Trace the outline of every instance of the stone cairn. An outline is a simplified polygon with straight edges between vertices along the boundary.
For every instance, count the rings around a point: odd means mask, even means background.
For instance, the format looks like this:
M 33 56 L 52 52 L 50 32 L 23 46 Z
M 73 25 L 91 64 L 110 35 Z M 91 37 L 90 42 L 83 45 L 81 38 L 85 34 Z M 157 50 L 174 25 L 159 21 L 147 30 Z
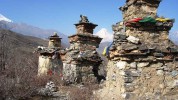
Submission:
M 107 67 L 107 74 L 106 81 L 104 85 L 103 89 L 99 90 L 98 94 L 101 100 L 162 100 L 171 100 L 178 99 L 178 68 L 177 64 L 178 56 L 178 48 L 168 39 L 168 35 L 169 31 L 173 25 L 174 21 L 175 20 L 157 16 L 157 9 L 161 1 L 162 0 L 126 0 L 126 5 L 120 8 L 123 13 L 123 22 L 116 23 L 116 25 L 113 25 L 114 36 L 112 48 L 111 46 L 110 51 L 110 60 Z
M 98 72 L 99 69 L 98 68 L 102 61 L 98 53 L 97 54 L 96 48 L 98 48 L 100 43 L 102 39 L 97 36 L 93 35 L 93 29 L 98 25 L 89 22 L 88 18 L 85 16 L 80 15 L 81 19 L 79 22 L 80 23 L 75 24 L 77 31 L 77 33 L 69 37 L 70 46 L 69 49 L 67 49 L 63 63 L 63 76 L 64 80 L 71 83 L 76 83 L 93 82 L 97 82 Z
M 38 73 L 39 77 L 41 75 L 46 75 L 61 74 L 62 72 L 62 64 L 63 66 L 60 56 L 61 42 L 61 38 L 56 34 L 58 33 L 53 33 L 55 34 L 49 37 L 49 42 L 48 47 L 38 46 L 37 52 L 40 54 L 39 58 Z
M 42 88 L 40 89 L 38 94 L 44 96 L 52 96 L 58 91 L 58 87 L 53 83 L 55 82 L 49 81 L 51 82 L 47 82 L 47 85 L 46 83 L 45 88 Z

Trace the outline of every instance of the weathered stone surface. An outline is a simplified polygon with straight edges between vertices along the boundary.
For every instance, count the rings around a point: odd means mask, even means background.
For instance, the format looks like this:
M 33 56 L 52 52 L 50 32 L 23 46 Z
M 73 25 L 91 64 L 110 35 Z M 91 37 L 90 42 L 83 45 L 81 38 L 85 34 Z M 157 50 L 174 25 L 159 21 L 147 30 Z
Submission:
M 136 62 L 132 62 L 131 64 L 130 62 L 130 67 L 136 69 L 137 67 L 137 66 Z
M 75 80 L 77 77 L 77 70 L 76 65 L 69 64 L 63 63 L 63 76 L 64 80 L 66 80 L 68 82 L 74 82 L 77 80 Z
M 112 81 L 116 81 L 116 75 L 114 73 L 112 76 Z
M 132 43 L 137 44 L 139 43 L 139 39 L 133 36 L 129 36 L 127 39 L 128 41 Z
M 163 63 L 158 63 L 154 64 L 151 64 L 151 67 L 160 68 L 163 66 Z
M 123 45 L 123 50 L 134 50 L 138 48 L 137 45 L 131 44 L 125 44 L 127 45 Z
M 127 100 L 131 100 L 133 96 L 133 94 L 128 92 L 121 94 L 122 98 L 126 99 Z
M 167 82 L 167 86 L 172 89 L 178 86 L 178 80 L 173 80 L 169 82 Z
M 134 77 L 138 77 L 141 76 L 141 71 L 131 71 L 130 75 Z
M 125 69 L 127 66 L 128 65 L 127 62 L 122 61 L 118 61 L 120 62 L 117 62 L 117 67 L 120 69 Z
M 122 46 L 117 46 L 117 50 L 122 50 Z
M 124 77 L 124 82 L 127 83 L 132 83 L 134 80 L 134 78 L 132 77 Z
M 173 70 L 171 73 L 172 76 L 174 77 L 178 75 L 178 71 L 177 70 Z
M 120 70 L 119 75 L 125 76 L 126 75 L 125 71 L 121 71 Z
M 137 65 L 139 68 L 148 66 L 149 64 L 149 62 L 144 62 L 146 63 L 142 62 L 144 63 L 138 63 Z
M 135 85 L 132 83 L 126 83 L 125 82 L 124 87 L 126 90 L 126 92 L 133 92 L 135 89 Z
M 157 70 L 157 75 L 162 76 L 164 75 L 164 71 L 162 70 Z
M 148 50 L 148 47 L 144 44 L 143 44 L 139 46 L 139 50 L 142 51 Z

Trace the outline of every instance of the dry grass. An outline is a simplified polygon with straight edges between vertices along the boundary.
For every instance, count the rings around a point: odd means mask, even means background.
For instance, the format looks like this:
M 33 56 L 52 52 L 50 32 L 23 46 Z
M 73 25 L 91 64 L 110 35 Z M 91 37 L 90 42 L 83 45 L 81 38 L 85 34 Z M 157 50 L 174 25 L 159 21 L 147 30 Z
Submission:
M 70 100 L 97 100 L 97 99 L 95 96 L 94 98 L 93 91 L 98 89 L 99 87 L 99 85 L 97 84 L 89 84 L 91 83 L 83 85 L 78 85 L 64 86 L 60 87 L 60 91 L 61 90 L 67 94 L 68 93 Z

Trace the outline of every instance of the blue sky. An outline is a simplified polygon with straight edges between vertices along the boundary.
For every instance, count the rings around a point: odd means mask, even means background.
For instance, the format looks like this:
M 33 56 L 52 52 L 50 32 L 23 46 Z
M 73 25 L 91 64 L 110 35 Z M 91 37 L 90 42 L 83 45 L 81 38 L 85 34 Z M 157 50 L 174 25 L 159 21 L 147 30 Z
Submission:
M 46 29 L 54 29 L 59 31 L 67 35 L 75 34 L 75 28 L 74 24 L 78 22 L 80 18 L 80 14 L 86 15 L 90 21 L 94 23 L 100 25 L 96 28 L 95 32 L 99 31 L 102 28 L 106 28 L 112 34 L 112 30 L 111 25 L 116 23 L 117 22 L 122 20 L 122 15 L 120 11 L 117 9 L 121 6 L 125 4 L 125 0 L 0 0 L 0 13 L 7 17 L 15 22 L 22 22 L 31 25 Z M 177 1 L 175 0 L 163 0 L 160 5 L 159 9 L 158 10 L 158 15 L 176 19 L 177 20 L 178 20 L 178 8 Z M 174 31 L 178 31 L 178 21 L 176 21 L 171 31 L 174 32 Z

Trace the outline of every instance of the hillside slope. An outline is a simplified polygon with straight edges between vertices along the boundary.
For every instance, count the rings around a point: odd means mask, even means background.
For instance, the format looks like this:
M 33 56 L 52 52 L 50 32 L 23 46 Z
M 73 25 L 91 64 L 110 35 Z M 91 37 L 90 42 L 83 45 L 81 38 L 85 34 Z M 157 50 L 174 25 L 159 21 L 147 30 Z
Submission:
M 19 66 L 29 65 L 26 63 L 31 62 L 35 62 L 36 66 L 38 60 L 37 55 L 32 52 L 38 47 L 36 46 L 42 45 L 46 46 L 47 45 L 47 41 L 45 40 L 34 37 L 22 35 L 8 30 L 4 30 L 0 29 L 0 59 L 1 69 L 3 69 L 15 66 Z
M 36 77 L 38 68 L 38 56 L 35 52 L 34 54 L 33 52 L 39 44 L 40 45 L 47 45 L 47 42 L 48 41 L 37 38 L 29 36 L 22 35 L 8 30 L 4 30 L 0 29 L 0 96 L 0 100 L 4 100 L 7 98 L 14 98 L 11 100 L 20 100 L 18 99 L 25 96 L 30 96 L 30 95 L 34 89 L 35 88 L 33 84 L 34 84 L 34 78 Z M 20 84 L 19 87 L 16 85 Z
M 3 41 L 4 45 L 5 45 L 9 47 L 13 47 L 13 49 L 26 50 L 32 50 L 33 52 L 33 48 L 34 50 L 37 46 L 42 45 L 46 46 L 47 44 L 47 40 L 45 40 L 38 38 L 30 36 L 27 36 L 20 34 L 7 30 L 5 30 L 1 29 L 0 32 L 0 39 L 1 37 L 0 42 L 1 44 Z M 20 48 L 24 48 L 25 49 L 20 49 Z
M 42 39 L 46 39 L 55 32 L 59 33 L 58 34 L 62 39 L 62 44 L 64 47 L 68 47 L 69 46 L 68 37 L 64 34 L 55 30 L 49 30 L 40 28 L 30 25 L 23 23 L 17 23 L 4 21 L 0 21 L 0 29 L 2 29 L 11 30 L 11 31 L 25 35 L 37 37 Z

